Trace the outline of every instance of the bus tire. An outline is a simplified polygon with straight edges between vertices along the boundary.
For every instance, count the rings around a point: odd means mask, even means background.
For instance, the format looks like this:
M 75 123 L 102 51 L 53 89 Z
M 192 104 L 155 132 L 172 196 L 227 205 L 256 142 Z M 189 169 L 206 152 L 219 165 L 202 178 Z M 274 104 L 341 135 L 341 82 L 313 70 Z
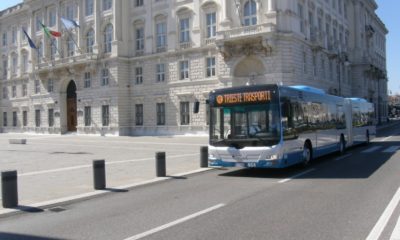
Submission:
M 303 149 L 302 159 L 303 157 L 302 166 L 304 167 L 309 165 L 312 160 L 312 148 L 310 143 L 309 142 L 305 142 Z
M 369 130 L 367 130 L 366 133 L 366 138 L 365 145 L 369 145 L 370 143 L 370 137 Z
M 339 152 L 342 156 L 345 152 L 346 150 L 346 145 L 345 140 L 343 135 L 340 136 L 339 148 Z

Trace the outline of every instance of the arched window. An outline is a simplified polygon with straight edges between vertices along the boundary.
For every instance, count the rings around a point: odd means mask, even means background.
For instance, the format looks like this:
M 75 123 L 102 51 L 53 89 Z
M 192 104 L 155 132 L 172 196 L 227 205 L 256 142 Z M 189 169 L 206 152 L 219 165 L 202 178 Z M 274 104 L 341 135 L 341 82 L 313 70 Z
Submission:
M 249 0 L 251 1 L 247 1 L 244 5 L 244 24 L 245 26 L 256 25 L 257 23 L 257 5 L 255 1 L 253 0 Z
M 106 53 L 110 53 L 112 50 L 113 32 L 113 26 L 110 24 L 108 24 L 105 29 L 104 34 L 104 52 Z
M 94 33 L 93 29 L 91 29 L 87 32 L 86 37 L 86 49 L 87 53 L 93 53 L 94 37 Z

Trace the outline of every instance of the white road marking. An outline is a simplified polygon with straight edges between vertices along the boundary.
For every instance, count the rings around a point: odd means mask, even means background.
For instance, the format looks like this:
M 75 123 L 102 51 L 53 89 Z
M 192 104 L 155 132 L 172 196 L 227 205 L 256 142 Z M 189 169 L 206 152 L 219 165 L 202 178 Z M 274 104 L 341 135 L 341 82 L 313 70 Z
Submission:
M 391 235 L 390 240 L 400 240 L 400 217 L 399 217 L 395 227 Z
M 386 208 L 377 222 L 374 227 L 371 231 L 366 239 L 367 240 L 378 240 L 388 222 L 390 218 L 397 206 L 400 200 L 400 189 L 399 187 L 397 191 Z
M 380 140 L 382 142 L 386 141 L 393 137 L 394 136 L 389 136 Z
M 93 167 L 92 166 L 91 164 L 84 164 L 86 165 L 81 165 L 69 167 L 54 169 L 40 171 L 30 172 L 18 174 L 19 177 L 28 176 L 38 175 L 50 173 L 53 173 L 67 171 Z M 126 163 L 137 162 L 154 160 L 156 158 L 142 158 L 144 159 L 126 160 L 107 162 L 106 160 L 105 164 L 108 165 L 121 164 Z M 176 155 L 168 156 L 168 158 L 173 158 L 184 157 L 195 156 L 200 154 L 182 154 L 180 155 Z
M 370 153 L 375 151 L 383 147 L 381 146 L 375 146 L 371 147 L 361 152 L 364 153 Z
M 125 239 L 126 240 L 135 240 L 140 239 L 158 232 L 162 231 L 166 229 L 182 223 L 192 219 L 218 209 L 225 206 L 226 205 L 222 203 L 206 209 L 187 216 L 161 226 L 154 228 L 150 230 L 133 236 Z
M 400 147 L 400 146 L 392 146 L 388 148 L 383 151 L 383 152 L 388 153 L 392 153 L 397 151 Z
M 289 178 L 285 179 L 279 181 L 278 183 L 285 183 L 294 179 L 301 176 L 313 171 L 317 169 L 313 168 L 295 175 Z
M 342 156 L 335 159 L 335 161 L 338 161 L 346 158 L 351 156 L 352 154 L 353 153 L 349 153 L 347 154 Z

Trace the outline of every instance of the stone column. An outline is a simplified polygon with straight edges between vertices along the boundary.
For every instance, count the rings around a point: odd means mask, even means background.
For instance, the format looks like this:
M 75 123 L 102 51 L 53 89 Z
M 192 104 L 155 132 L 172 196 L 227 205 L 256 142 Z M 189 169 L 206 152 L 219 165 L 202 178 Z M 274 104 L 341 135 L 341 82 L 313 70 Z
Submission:
M 230 0 L 223 0 L 222 3 L 222 20 L 221 24 L 223 28 L 225 28 L 230 27 L 231 23 L 230 15 L 230 5 L 235 4 L 235 2 Z M 241 22 L 241 19 L 240 20 Z

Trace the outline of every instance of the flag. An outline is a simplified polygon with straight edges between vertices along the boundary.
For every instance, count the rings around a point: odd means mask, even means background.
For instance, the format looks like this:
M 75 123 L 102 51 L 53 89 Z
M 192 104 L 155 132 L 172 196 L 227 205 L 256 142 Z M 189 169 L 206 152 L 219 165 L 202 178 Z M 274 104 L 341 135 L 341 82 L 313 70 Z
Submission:
M 66 29 L 72 29 L 70 28 L 80 27 L 78 23 L 76 21 L 69 19 L 61 17 L 61 20 L 63 24 Z
M 38 49 L 34 43 L 25 30 L 26 29 L 22 29 L 24 33 L 28 40 L 28 42 L 31 48 L 36 49 Z
M 61 32 L 53 31 L 48 28 L 48 27 L 41 23 L 40 23 L 43 28 L 44 31 L 47 36 L 48 37 L 50 38 L 51 36 L 56 37 L 61 37 Z

